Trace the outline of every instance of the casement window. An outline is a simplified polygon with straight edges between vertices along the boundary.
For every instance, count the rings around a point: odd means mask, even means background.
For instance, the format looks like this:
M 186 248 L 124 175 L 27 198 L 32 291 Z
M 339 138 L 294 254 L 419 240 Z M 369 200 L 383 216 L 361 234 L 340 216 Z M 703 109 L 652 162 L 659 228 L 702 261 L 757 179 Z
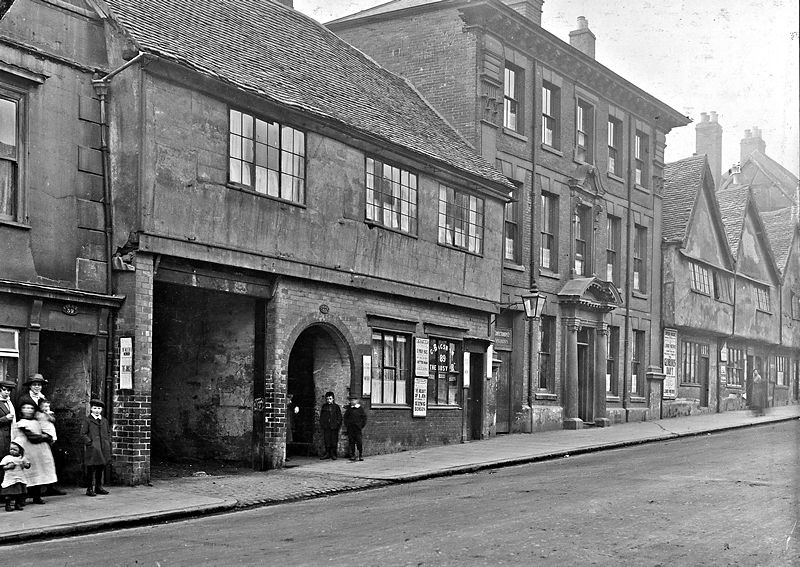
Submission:
M 369 222 L 411 234 L 417 234 L 417 200 L 418 196 L 417 181 L 417 175 L 404 169 L 384 162 L 376 158 L 366 157 L 366 218 Z
M 301 131 L 274 121 L 265 121 L 243 112 L 230 108 L 229 181 L 233 184 L 249 189 L 258 193 L 300 204 L 305 203 L 305 134 Z
M 592 230 L 591 221 L 591 207 L 578 206 L 576 210 L 574 218 L 575 234 L 575 247 L 574 266 L 575 274 L 581 276 L 587 276 L 592 274 L 590 253 L 591 247 L 591 234 Z
M 24 101 L 21 96 L 0 88 L 0 220 L 17 221 L 23 221 L 21 204 L 22 194 L 22 159 L 25 154 L 21 126 L 21 115 Z
M 560 123 L 559 119 L 560 111 L 560 90 L 557 86 L 543 81 L 542 94 L 542 143 L 556 149 L 560 148 Z
M 640 186 L 644 187 L 648 186 L 647 178 L 648 174 L 648 168 L 647 157 L 649 154 L 649 137 L 644 133 L 637 130 L 635 134 L 634 147 L 635 171 L 635 183 Z
M 524 70 L 506 63 L 504 74 L 504 127 L 519 133 L 523 133 L 523 124 L 522 113 L 524 101 Z
M 520 242 L 519 219 L 519 205 L 518 200 L 520 191 L 516 189 L 510 194 L 511 200 L 505 207 L 505 225 L 504 229 L 505 233 L 504 238 L 505 238 L 504 255 L 505 260 L 516 263 L 520 263 Z
M 555 317 L 547 316 L 542 316 L 540 320 L 540 339 L 538 388 L 549 393 L 554 392 L 555 376 L 555 335 L 556 321 Z
M 646 362 L 645 358 L 646 350 L 646 345 L 645 341 L 646 337 L 645 331 L 633 330 L 632 359 L 631 369 L 632 373 L 631 378 L 630 391 L 632 394 L 643 395 L 644 389 Z
M 576 106 L 576 128 L 575 141 L 576 151 L 575 156 L 576 160 L 586 163 L 593 163 L 594 153 L 594 107 L 586 101 L 578 99 Z
M 770 312 L 770 300 L 769 289 L 765 286 L 758 285 L 754 285 L 754 291 L 756 298 L 756 303 L 758 311 Z
M 433 390 L 429 403 L 440 406 L 457 406 L 459 402 L 459 388 L 461 369 L 461 343 L 453 340 L 430 337 L 429 342 L 429 371 L 432 382 Z
M 484 211 L 484 199 L 454 189 L 440 184 L 439 196 L 438 235 L 438 242 L 477 254 L 482 254 Z
M 410 372 L 411 348 L 411 337 L 407 335 L 384 331 L 374 330 L 372 334 L 372 365 L 371 404 L 376 405 L 384 404 L 395 405 L 409 405 L 411 382 Z
M 647 241 L 647 228 L 639 225 L 635 225 L 633 253 L 633 289 L 640 292 L 645 293 L 647 289 L 646 263 Z
M 701 378 L 700 374 L 701 370 L 701 358 L 708 358 L 709 348 L 707 344 L 688 341 L 682 341 L 681 346 L 681 383 L 695 385 L 700 383 Z
M 558 198 L 555 194 L 541 193 L 541 245 L 540 264 L 541 268 L 555 272 L 558 270 L 558 245 L 557 241 L 558 229 Z
M 606 376 L 606 394 L 610 396 L 618 396 L 618 367 L 617 360 L 619 353 L 619 346 L 620 328 L 617 326 L 609 326 L 608 330 L 607 345 Z
M 800 293 L 793 291 L 791 299 L 791 312 L 792 318 L 800 320 Z
M 17 382 L 18 374 L 19 346 L 19 331 L 6 328 L 0 328 L 0 380 L 8 380 L 13 382 Z
M 608 172 L 618 176 L 622 175 L 622 123 L 619 119 L 609 116 L 608 121 L 607 141 L 608 149 Z
M 744 381 L 745 365 L 745 354 L 743 349 L 728 347 L 727 359 L 727 384 L 730 386 L 742 386 Z
M 714 296 L 716 300 L 728 303 L 732 303 L 731 284 L 731 278 L 724 274 L 714 270 L 713 276 L 714 290 Z
M 788 385 L 788 376 L 789 362 L 787 357 L 781 356 L 776 356 L 775 365 L 776 363 L 776 384 L 780 386 L 784 386 Z
M 705 267 L 691 261 L 692 284 L 691 285 L 692 290 L 707 295 L 711 295 L 711 276 L 709 270 Z
M 620 271 L 619 264 L 621 240 L 621 220 L 618 216 L 607 215 L 607 241 L 606 264 L 607 264 L 606 277 L 607 281 L 611 282 L 618 286 L 620 278 Z

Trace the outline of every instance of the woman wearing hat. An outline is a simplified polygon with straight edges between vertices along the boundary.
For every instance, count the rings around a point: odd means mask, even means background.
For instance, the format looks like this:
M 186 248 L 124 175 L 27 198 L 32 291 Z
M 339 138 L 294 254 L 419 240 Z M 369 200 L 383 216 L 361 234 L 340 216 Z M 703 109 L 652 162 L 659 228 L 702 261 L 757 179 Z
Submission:
M 39 407 L 39 401 L 47 398 L 42 392 L 43 385 L 49 382 L 39 373 L 34 373 L 24 384 L 24 386 L 28 386 L 28 391 L 20 396 L 17 403 L 17 410 L 21 407 L 23 403 L 32 403 L 35 409 Z
M 111 447 L 109 425 L 107 419 L 101 415 L 105 406 L 103 402 L 94 398 L 90 402 L 90 414 L 85 417 L 80 433 L 84 443 L 84 463 L 86 471 L 87 496 L 105 495 L 109 492 L 103 488 L 102 483 L 104 469 L 111 459 Z

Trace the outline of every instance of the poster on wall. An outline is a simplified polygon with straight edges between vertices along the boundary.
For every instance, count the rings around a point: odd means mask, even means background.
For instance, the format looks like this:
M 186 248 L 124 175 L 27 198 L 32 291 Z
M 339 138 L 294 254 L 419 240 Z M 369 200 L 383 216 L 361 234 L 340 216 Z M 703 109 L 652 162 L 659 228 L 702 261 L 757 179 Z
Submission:
M 119 342 L 120 354 L 119 363 L 120 389 L 133 389 L 132 377 L 133 355 L 133 337 L 120 337 Z
M 425 378 L 429 377 L 429 339 L 425 338 L 415 338 L 415 376 Z
M 727 367 L 724 365 L 720 365 L 719 367 L 720 385 L 722 388 L 726 387 L 727 381 Z
M 677 330 L 673 329 L 664 329 L 663 344 L 663 368 L 665 376 L 663 387 L 663 399 L 676 399 L 677 377 Z
M 412 417 L 426 417 L 427 411 L 427 394 L 428 382 L 427 378 L 416 377 L 414 381 L 413 410 Z
M 362 355 L 362 389 L 361 391 L 362 397 L 369 397 L 371 394 L 371 355 Z

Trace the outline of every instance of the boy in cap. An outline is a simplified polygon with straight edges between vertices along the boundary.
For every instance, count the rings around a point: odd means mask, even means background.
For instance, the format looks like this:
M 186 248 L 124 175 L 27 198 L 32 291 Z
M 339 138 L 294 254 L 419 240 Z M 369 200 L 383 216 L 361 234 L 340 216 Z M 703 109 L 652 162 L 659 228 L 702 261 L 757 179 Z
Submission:
M 109 492 L 102 487 L 102 482 L 104 469 L 111 459 L 111 438 L 108 421 L 102 414 L 105 406 L 103 402 L 93 398 L 90 402 L 90 414 L 84 418 L 81 430 L 81 434 L 84 444 L 84 463 L 86 471 L 87 496 L 105 495 Z
M 363 461 L 362 431 L 367 421 L 366 412 L 359 402 L 359 398 L 352 394 L 349 399 L 349 405 L 345 412 L 343 420 L 346 428 L 348 439 L 350 458 L 351 461 Z M 356 457 L 356 448 L 358 451 L 358 457 Z
M 324 449 L 325 451 L 320 459 L 325 459 L 329 458 L 333 460 L 337 459 L 339 431 L 342 423 L 342 415 L 340 406 L 334 402 L 334 394 L 331 390 L 325 393 L 326 401 L 320 409 L 319 423 L 323 434 Z

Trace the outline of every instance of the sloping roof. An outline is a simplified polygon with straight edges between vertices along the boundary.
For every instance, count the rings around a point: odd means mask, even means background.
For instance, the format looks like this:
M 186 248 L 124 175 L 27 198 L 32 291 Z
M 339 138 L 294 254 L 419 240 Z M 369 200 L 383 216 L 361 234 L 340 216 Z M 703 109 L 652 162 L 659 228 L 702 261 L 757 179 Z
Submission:
M 701 154 L 664 165 L 663 213 L 662 236 L 664 240 L 683 240 L 686 236 L 693 209 L 697 199 L 697 195 L 702 191 L 703 175 L 707 162 L 706 154 Z
M 766 231 L 768 239 L 779 268 L 782 273 L 786 266 L 796 230 L 796 226 L 792 218 L 790 207 L 769 212 L 761 213 L 762 220 Z
M 342 22 L 352 20 L 364 18 L 376 15 L 419 6 L 438 3 L 441 0 L 391 0 L 391 1 L 336 19 L 326 23 Z
M 738 256 L 738 249 L 743 228 L 743 224 L 750 195 L 750 189 L 749 185 L 737 184 L 732 184 L 727 187 L 717 191 L 717 198 L 725 230 L 731 250 L 736 259 Z
M 798 178 L 776 161 L 763 153 L 759 150 L 755 150 L 748 156 L 748 160 L 752 161 L 784 194 L 788 199 L 793 199 L 795 190 L 798 184 Z
M 510 188 L 512 184 L 484 159 L 403 79 L 386 70 L 312 19 L 294 10 L 269 0 L 106 0 L 111 16 L 143 51 L 178 63 L 280 104 L 344 125 L 348 130 L 379 138 L 414 152 L 430 162 L 438 162 L 484 181 Z

